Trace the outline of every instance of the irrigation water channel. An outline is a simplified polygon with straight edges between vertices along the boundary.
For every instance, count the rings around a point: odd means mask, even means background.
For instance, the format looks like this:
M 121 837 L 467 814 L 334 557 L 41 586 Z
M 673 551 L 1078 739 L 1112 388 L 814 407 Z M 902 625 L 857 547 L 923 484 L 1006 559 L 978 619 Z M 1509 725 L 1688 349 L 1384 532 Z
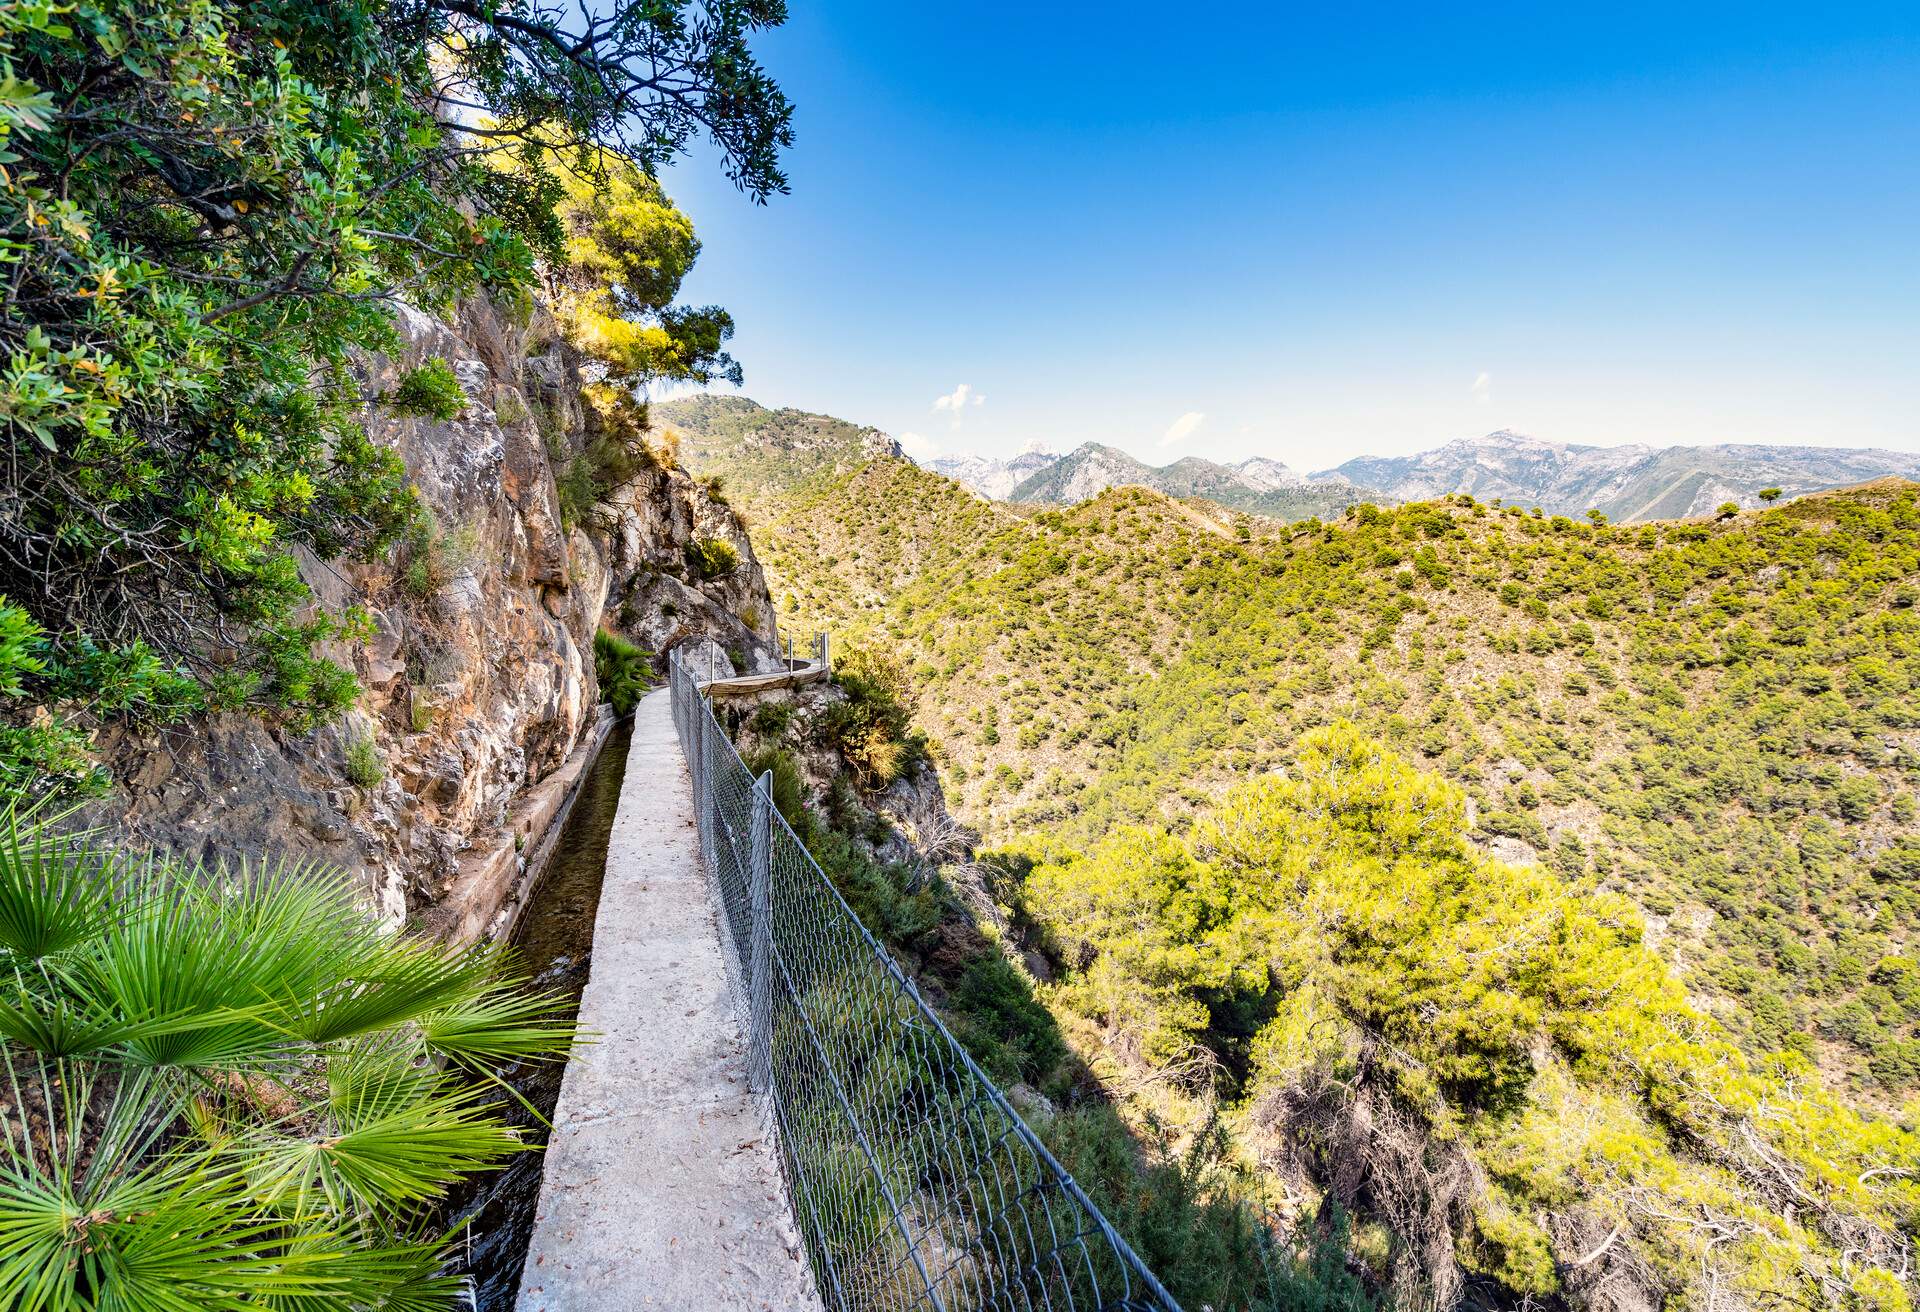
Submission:
M 520 968 L 533 976 L 533 987 L 565 995 L 567 1020 L 576 1013 L 589 973 L 595 924 L 605 870 L 610 834 L 622 786 L 632 728 L 629 720 L 615 725 L 584 780 L 540 883 L 532 890 L 511 940 Z M 543 1153 L 525 1152 L 451 1201 L 449 1223 L 466 1227 L 456 1250 L 464 1255 L 459 1270 L 473 1281 L 473 1307 L 479 1312 L 512 1312 L 533 1226 L 542 1181 Z M 508 1099 L 511 1118 L 530 1142 L 543 1145 L 560 1093 L 565 1064 L 552 1062 L 501 1069 L 500 1076 L 541 1115 L 538 1123 L 520 1106 Z

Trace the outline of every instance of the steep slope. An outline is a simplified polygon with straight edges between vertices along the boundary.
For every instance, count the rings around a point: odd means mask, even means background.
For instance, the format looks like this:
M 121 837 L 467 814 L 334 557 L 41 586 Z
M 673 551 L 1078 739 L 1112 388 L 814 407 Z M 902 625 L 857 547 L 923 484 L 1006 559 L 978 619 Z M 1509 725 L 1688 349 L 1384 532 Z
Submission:
M 957 813 L 1004 842 L 996 896 L 1059 981 L 1042 990 L 1070 1043 L 1163 1122 L 1198 1129 L 1218 1103 L 1281 1197 L 1335 1200 L 1356 1218 L 1348 1265 L 1400 1304 L 1547 1300 L 1590 1309 L 1799 1299 L 1853 1309 L 1847 1279 L 1893 1282 L 1916 1145 L 1887 1115 L 1920 1079 L 1920 973 L 1912 968 L 1920 862 L 1914 696 L 1920 685 L 1920 513 L 1914 486 L 1892 482 L 1717 522 L 1605 527 L 1454 498 L 1294 529 L 1243 519 L 1231 533 L 1160 494 L 1126 487 L 1064 509 L 1008 514 L 905 462 L 881 461 L 770 508 L 768 572 L 783 603 L 834 623 L 848 646 L 902 657 Z M 1276 799 L 1274 771 L 1366 794 L 1360 803 Z M 1260 883 L 1289 851 L 1331 863 L 1270 902 Z M 1425 838 L 1426 874 L 1380 843 L 1402 827 Z M 1428 781 L 1374 754 L 1390 748 L 1452 782 Z M 1348 838 L 1306 831 L 1354 806 Z M 1362 739 L 1313 737 L 1343 718 Z
M 1271 767 L 1299 731 L 1347 714 L 1468 787 L 1482 843 L 1514 859 L 1539 859 L 1630 892 L 1652 912 L 1668 953 L 1731 1026 L 1760 1048 L 1798 1045 L 1879 1098 L 1920 1079 L 1914 1010 L 1881 993 L 1860 964 L 1905 952 L 1914 914 L 1899 874 L 1915 842 L 1914 601 L 1920 590 L 1912 490 L 1891 487 L 1817 499 L 1729 522 L 1600 529 L 1462 502 L 1373 512 L 1312 532 L 1265 530 L 1243 543 L 1198 528 L 1176 504 L 1135 489 L 1027 518 L 994 514 L 944 481 L 904 465 L 879 465 L 817 494 L 780 523 L 767 564 L 776 595 L 810 619 L 909 652 L 923 686 L 924 714 L 961 815 L 996 836 L 1038 831 L 1080 841 L 1138 819 L 1178 820 L 1243 772 Z
M 1749 509 L 1761 504 L 1758 492 L 1776 486 L 1790 497 L 1895 475 L 1920 478 L 1920 455 L 1880 450 L 1748 445 L 1654 448 L 1644 446 L 1590 447 L 1548 442 L 1504 430 L 1476 439 L 1464 439 L 1410 457 L 1360 457 L 1329 471 L 1394 500 L 1418 500 L 1457 492 L 1575 516 L 1595 508 L 1621 523 L 1702 515 L 1728 500 Z

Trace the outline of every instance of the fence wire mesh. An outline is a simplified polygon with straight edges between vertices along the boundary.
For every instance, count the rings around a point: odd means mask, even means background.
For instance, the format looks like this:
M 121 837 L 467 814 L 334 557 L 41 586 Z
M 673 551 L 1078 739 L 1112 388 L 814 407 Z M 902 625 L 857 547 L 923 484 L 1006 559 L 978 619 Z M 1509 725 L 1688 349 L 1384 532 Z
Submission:
M 1049 1312 L 1180 1312 L 1178 1306 L 925 1003 L 906 974 L 858 919 L 770 801 L 766 781 L 752 778 L 715 716 L 695 677 L 676 657 L 670 660 L 674 719 L 692 776 L 701 844 L 721 920 L 734 1001 L 749 1039 L 749 1078 L 777 1142 L 792 1205 L 823 1302 L 832 1312 L 1038 1310 Z

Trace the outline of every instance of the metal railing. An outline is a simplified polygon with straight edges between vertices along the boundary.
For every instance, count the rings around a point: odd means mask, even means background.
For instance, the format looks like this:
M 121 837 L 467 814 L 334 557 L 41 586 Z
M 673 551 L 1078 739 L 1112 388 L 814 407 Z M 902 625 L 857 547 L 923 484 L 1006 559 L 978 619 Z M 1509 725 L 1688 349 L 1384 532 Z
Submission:
M 670 656 L 674 717 L 692 777 L 701 844 L 718 909 L 733 996 L 748 1036 L 750 1084 L 777 1143 L 790 1199 L 823 1302 L 830 1312 L 1028 1310 L 1080 1312 L 1181 1312 L 1176 1303 L 946 1028 L 902 969 L 860 921 L 772 803 L 769 776 L 753 778 L 715 717 L 692 671 Z

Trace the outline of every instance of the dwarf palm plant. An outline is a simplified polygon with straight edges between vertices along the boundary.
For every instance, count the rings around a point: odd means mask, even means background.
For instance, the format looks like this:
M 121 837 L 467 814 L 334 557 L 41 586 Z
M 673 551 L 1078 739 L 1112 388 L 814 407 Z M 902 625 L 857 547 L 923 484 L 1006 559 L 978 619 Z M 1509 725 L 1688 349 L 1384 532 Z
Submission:
M 421 1309 L 453 1305 L 458 1284 L 442 1273 L 446 1235 L 434 1233 L 435 1204 L 458 1178 L 496 1165 L 523 1148 L 473 1074 L 503 1061 L 557 1056 L 570 1044 L 570 1028 L 551 1019 L 554 1001 L 500 977 L 498 953 L 387 933 L 358 906 L 340 874 L 300 863 L 214 869 L 128 853 L 30 817 L 0 813 L 0 1306 L 31 1312 L 198 1312 L 203 1309 Z

